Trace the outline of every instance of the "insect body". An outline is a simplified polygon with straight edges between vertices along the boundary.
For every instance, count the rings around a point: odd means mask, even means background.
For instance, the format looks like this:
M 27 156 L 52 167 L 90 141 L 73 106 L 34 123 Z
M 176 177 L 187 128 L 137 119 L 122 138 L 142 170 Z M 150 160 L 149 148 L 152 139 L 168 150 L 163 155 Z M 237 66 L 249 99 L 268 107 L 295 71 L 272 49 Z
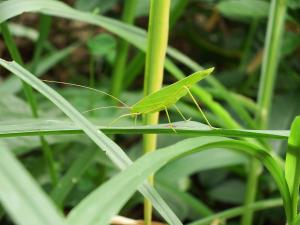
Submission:
M 174 105 L 177 110 L 184 120 L 186 120 L 184 116 L 176 106 L 175 103 L 180 99 L 187 94 L 191 97 L 207 123 L 211 128 L 213 128 L 209 122 L 195 99 L 189 89 L 195 84 L 210 74 L 215 68 L 211 68 L 206 70 L 196 72 L 177 82 L 170 85 L 150 94 L 139 101 L 135 104 L 130 107 L 125 107 L 130 109 L 130 113 L 122 115 L 110 123 L 113 124 L 121 118 L 130 115 L 135 117 L 139 115 L 158 112 L 163 110 L 165 111 L 171 128 L 176 132 L 171 122 L 167 108 Z

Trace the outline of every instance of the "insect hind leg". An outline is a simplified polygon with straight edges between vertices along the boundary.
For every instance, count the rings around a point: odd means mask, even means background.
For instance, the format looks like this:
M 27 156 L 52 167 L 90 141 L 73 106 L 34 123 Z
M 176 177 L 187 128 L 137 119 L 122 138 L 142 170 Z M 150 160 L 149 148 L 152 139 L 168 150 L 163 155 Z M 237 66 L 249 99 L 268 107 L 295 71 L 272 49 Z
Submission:
M 211 129 L 217 129 L 210 124 L 212 123 L 210 123 L 202 110 L 196 100 L 187 86 L 184 86 L 184 87 L 187 91 L 192 100 L 200 112 L 206 122 Z
M 186 120 L 186 122 L 191 120 L 191 118 L 187 119 L 186 118 L 180 110 L 176 105 L 175 103 L 174 106 L 177 111 L 180 115 L 185 122 Z

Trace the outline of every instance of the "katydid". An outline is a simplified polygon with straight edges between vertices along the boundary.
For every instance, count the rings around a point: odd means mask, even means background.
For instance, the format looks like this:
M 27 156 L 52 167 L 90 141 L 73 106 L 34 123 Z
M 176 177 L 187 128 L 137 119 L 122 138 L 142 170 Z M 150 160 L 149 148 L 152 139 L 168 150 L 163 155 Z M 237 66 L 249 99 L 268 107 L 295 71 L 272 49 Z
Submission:
M 174 105 L 176 109 L 184 120 L 187 120 L 180 111 L 178 107 L 174 104 L 184 96 L 188 94 L 197 107 L 200 112 L 208 125 L 213 128 L 203 112 L 195 99 L 190 91 L 190 89 L 193 85 L 201 80 L 210 74 L 215 68 L 210 68 L 208 69 L 196 72 L 188 76 L 183 79 L 161 89 L 143 98 L 132 106 L 129 106 L 120 100 L 102 91 L 96 90 L 95 89 L 79 85 L 62 82 L 51 81 L 43 80 L 49 82 L 59 83 L 72 85 L 85 88 L 96 91 L 109 96 L 121 103 L 125 106 L 123 107 L 110 106 L 106 107 L 100 107 L 93 110 L 104 108 L 110 108 L 114 107 L 119 108 L 126 108 L 130 109 L 130 113 L 122 115 L 111 122 L 111 125 L 123 117 L 128 116 L 135 116 L 158 112 L 164 110 L 166 113 L 171 128 L 175 131 L 171 122 L 167 108 Z M 85 112 L 92 111 L 92 110 L 89 110 Z

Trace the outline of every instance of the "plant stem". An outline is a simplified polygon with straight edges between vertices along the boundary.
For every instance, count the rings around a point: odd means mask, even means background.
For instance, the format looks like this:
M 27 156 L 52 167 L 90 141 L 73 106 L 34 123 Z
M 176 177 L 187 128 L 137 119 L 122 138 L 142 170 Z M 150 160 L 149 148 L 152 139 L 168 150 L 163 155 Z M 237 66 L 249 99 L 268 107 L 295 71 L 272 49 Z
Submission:
M 150 7 L 149 25 L 148 32 L 145 72 L 144 89 L 144 94 L 145 96 L 158 90 L 161 88 L 163 79 L 164 63 L 166 53 L 168 38 L 169 22 L 170 0 L 151 0 Z M 148 134 L 143 136 L 144 138 L 143 144 L 144 152 L 148 153 L 155 150 L 156 148 L 157 135 L 153 134 Z M 146 225 L 150 225 L 152 222 L 152 206 L 149 200 L 145 199 L 144 208 L 144 217 Z M 157 124 L 158 122 L 159 113 L 152 113 L 144 116 L 144 123 L 148 125 L 149 124 Z M 153 183 L 153 176 L 149 177 L 149 182 Z
M 114 66 L 112 82 L 112 88 L 111 92 L 113 96 L 120 97 L 123 85 L 125 70 L 126 63 L 128 55 L 129 46 L 128 42 L 122 39 L 120 40 L 119 41 L 118 48 L 118 52 L 116 58 L 115 66 Z M 122 19 L 125 23 L 132 24 L 134 20 L 135 16 L 137 1 L 138 0 L 128 0 L 124 2 L 124 9 L 122 17 Z
M 143 70 L 145 62 L 145 56 L 144 52 L 140 51 L 133 57 L 133 58 L 130 63 L 129 63 L 125 72 L 126 72 L 126 78 L 124 81 L 124 89 L 128 88 L 133 82 L 140 73 L 141 75 L 141 71 Z
M 39 61 L 41 57 L 45 42 L 47 41 L 50 31 L 52 23 L 52 17 L 50 16 L 41 14 L 40 16 L 39 29 L 39 35 L 34 51 L 33 56 L 32 65 L 31 69 L 32 73 L 36 73 L 37 68 Z M 52 186 L 55 187 L 58 181 L 58 173 L 55 167 L 55 161 L 53 156 L 52 151 L 48 143 L 44 137 L 40 135 L 40 141 L 42 145 L 42 149 L 44 158 L 49 171 L 52 183 Z M 38 118 L 38 114 L 36 111 L 36 116 L 34 117 Z M 37 108 L 37 103 L 35 103 L 35 104 Z
M 250 159 L 250 161 L 248 171 L 249 171 L 247 179 L 246 188 L 246 192 L 244 202 L 244 206 L 246 207 L 250 205 L 255 202 L 257 191 L 258 179 L 262 169 L 261 163 L 257 160 L 257 159 L 254 158 Z M 241 225 L 248 225 L 252 224 L 253 218 L 253 211 L 251 210 L 245 210 L 242 216 L 241 221 Z
M 258 112 L 256 115 L 257 123 L 260 129 L 267 129 L 268 125 L 268 119 L 272 101 L 275 79 L 276 78 L 280 47 L 281 42 L 286 10 L 286 0 L 272 0 L 269 17 L 268 23 L 267 32 L 265 43 L 265 48 L 261 72 L 261 77 L 258 96 Z M 257 172 L 261 166 L 256 159 L 251 159 L 253 160 L 250 164 L 250 168 L 248 177 L 246 195 L 245 202 L 245 206 L 253 203 L 256 197 L 257 183 L 259 176 Z M 248 225 L 252 224 L 253 216 L 253 211 L 245 211 L 242 218 L 241 225 Z M 252 184 L 254 186 L 249 186 Z
M 268 127 L 268 120 L 269 112 L 271 107 L 273 95 L 274 85 L 277 73 L 278 64 L 280 55 L 281 43 L 286 11 L 286 0 L 272 0 L 269 19 L 268 24 L 267 33 L 265 43 L 265 47 L 262 65 L 261 76 L 258 96 L 258 100 L 259 110 L 257 115 L 258 124 L 260 124 L 260 128 L 264 129 Z

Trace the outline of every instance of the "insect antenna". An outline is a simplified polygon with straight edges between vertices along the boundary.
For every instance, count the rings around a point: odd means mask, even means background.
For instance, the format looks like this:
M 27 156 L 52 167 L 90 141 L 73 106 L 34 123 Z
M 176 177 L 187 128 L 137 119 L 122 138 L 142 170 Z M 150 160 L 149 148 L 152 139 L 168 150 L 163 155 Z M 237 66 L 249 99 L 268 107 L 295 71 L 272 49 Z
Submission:
M 104 107 L 99 107 L 84 111 L 81 113 L 89 113 L 87 112 L 95 111 L 101 109 L 118 108 L 116 109 L 131 109 L 131 107 L 129 106 L 102 106 Z
M 126 107 L 131 107 L 116 97 L 107 93 L 103 91 L 98 90 L 94 88 L 89 87 L 82 85 L 71 83 L 58 81 L 48 80 L 42 79 L 42 81 L 49 83 L 63 84 L 71 86 L 78 87 L 90 90 L 104 95 L 108 96 L 116 101 L 120 103 Z

